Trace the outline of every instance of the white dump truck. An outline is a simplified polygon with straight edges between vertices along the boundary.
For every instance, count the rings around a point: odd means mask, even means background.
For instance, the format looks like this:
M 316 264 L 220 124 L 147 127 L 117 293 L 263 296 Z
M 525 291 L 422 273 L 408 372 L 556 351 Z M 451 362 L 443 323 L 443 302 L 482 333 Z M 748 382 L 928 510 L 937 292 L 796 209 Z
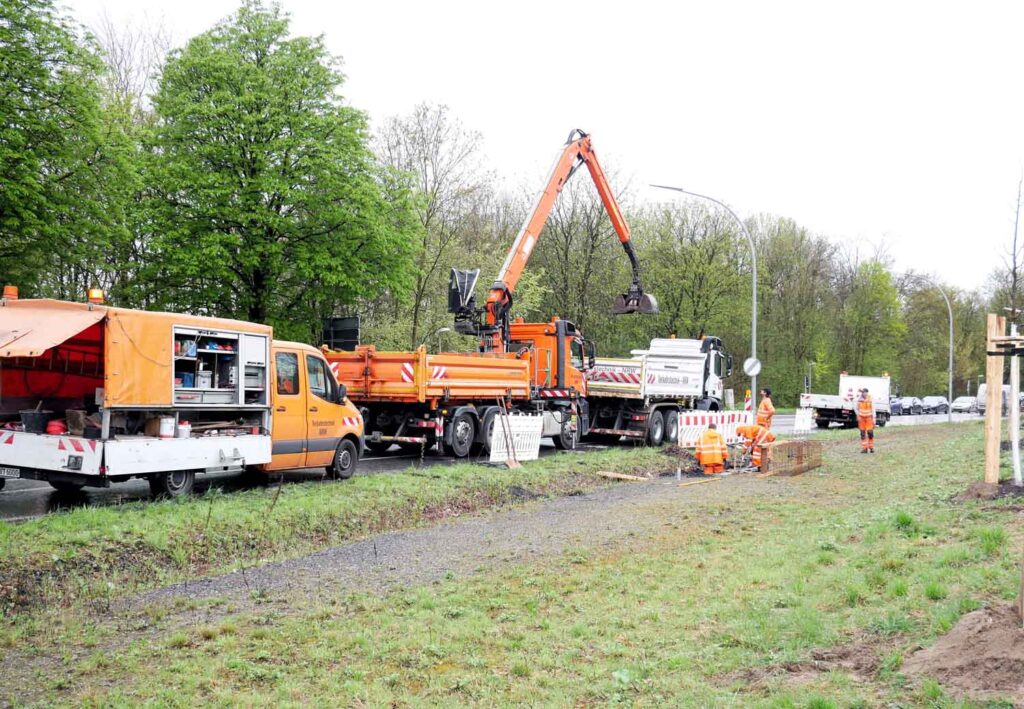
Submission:
M 597 358 L 594 366 L 587 373 L 587 399 L 589 403 L 591 424 L 587 439 L 613 443 L 621 438 L 644 439 L 651 445 L 659 445 L 665 441 L 673 443 L 678 439 L 680 413 L 686 411 L 718 411 L 722 408 L 723 380 L 732 371 L 732 357 L 725 352 L 720 337 L 705 337 L 700 339 L 655 338 L 648 349 L 631 351 L 631 358 Z
M 817 428 L 828 429 L 833 422 L 848 428 L 856 427 L 856 400 L 860 389 L 867 388 L 874 403 L 876 414 L 876 425 L 883 426 L 887 423 L 891 415 L 890 400 L 890 380 L 889 376 L 864 376 L 841 373 L 839 380 L 839 391 L 837 395 L 806 393 L 801 395 L 800 402 L 801 408 L 813 409 L 813 415 Z

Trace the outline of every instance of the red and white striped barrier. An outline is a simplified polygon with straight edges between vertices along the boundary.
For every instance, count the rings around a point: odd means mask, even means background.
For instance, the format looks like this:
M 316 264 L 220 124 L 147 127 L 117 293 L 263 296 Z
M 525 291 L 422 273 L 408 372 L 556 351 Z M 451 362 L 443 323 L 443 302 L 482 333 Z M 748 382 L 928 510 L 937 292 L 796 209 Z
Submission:
M 537 391 L 537 396 L 544 398 L 569 398 L 570 394 L 570 391 L 565 389 L 541 389 Z
M 679 432 L 678 445 L 685 447 L 695 447 L 702 434 L 707 430 L 710 423 L 715 423 L 717 429 L 723 436 L 728 444 L 743 442 L 743 438 L 736 433 L 737 426 L 750 425 L 753 421 L 752 412 L 727 411 L 729 412 L 720 412 L 681 413 L 679 417 Z

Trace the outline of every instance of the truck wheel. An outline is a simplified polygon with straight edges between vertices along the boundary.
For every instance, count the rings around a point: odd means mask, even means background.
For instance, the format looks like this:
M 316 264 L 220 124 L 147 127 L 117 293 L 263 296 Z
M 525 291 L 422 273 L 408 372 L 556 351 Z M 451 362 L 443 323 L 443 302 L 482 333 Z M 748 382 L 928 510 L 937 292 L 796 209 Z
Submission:
M 387 452 L 391 448 L 392 444 L 390 441 L 366 441 L 366 448 L 376 455 L 381 455 Z
M 884 417 L 879 417 L 876 421 L 876 426 L 881 427 L 885 427 L 886 423 L 887 423 L 888 419 Z
M 816 425 L 818 429 L 829 429 L 831 421 L 827 419 L 819 419 L 821 418 L 815 420 Z
M 679 430 L 679 415 L 677 411 L 671 410 L 666 412 L 664 417 L 665 423 L 665 441 L 670 444 L 674 444 L 678 442 Z
M 581 437 L 578 429 L 572 430 L 570 417 L 567 413 L 562 423 L 561 429 L 558 435 L 551 437 L 556 448 L 560 450 L 571 450 L 577 448 Z
M 358 453 L 355 444 L 349 439 L 343 439 L 339 445 L 331 465 L 326 468 L 327 473 L 331 478 L 344 480 L 352 477 L 356 471 L 358 460 Z
M 654 411 L 650 416 L 648 422 L 647 441 L 650 446 L 659 446 L 663 443 L 665 431 L 665 422 L 662 412 L 658 411 Z
M 473 455 L 489 455 L 490 451 L 490 443 L 494 429 L 497 424 L 498 411 L 497 407 L 493 407 L 483 415 L 480 436 L 481 440 L 473 444 L 471 451 Z
M 174 498 L 190 494 L 194 488 L 195 480 L 195 471 L 173 471 L 150 476 L 149 481 L 152 494 L 156 497 L 165 497 Z
M 47 483 L 57 491 L 63 493 L 72 493 L 80 491 L 84 485 L 83 483 L 67 481 L 52 481 L 52 480 Z
M 447 453 L 457 458 L 464 458 L 469 455 L 475 437 L 476 429 L 473 416 L 468 413 L 461 413 L 452 420 L 451 427 L 451 443 L 444 445 Z
M 6 483 L 6 480 L 3 478 L 0 478 L 0 490 L 1 492 L 4 488 Z

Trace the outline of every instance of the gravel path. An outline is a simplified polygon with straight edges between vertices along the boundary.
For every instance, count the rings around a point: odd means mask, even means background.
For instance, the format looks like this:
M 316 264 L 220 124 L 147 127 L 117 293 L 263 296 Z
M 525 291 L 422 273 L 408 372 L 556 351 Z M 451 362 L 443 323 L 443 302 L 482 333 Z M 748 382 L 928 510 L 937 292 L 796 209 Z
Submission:
M 512 509 L 466 518 L 458 518 L 426 528 L 388 533 L 302 557 L 224 575 L 160 588 L 126 600 L 118 610 L 127 611 L 157 604 L 167 608 L 180 599 L 225 601 L 223 605 L 239 610 L 254 603 L 254 596 L 261 603 L 287 599 L 287 603 L 324 595 L 325 588 L 334 592 L 364 590 L 385 592 L 391 588 L 414 586 L 441 580 L 450 573 L 461 575 L 485 571 L 500 564 L 520 563 L 541 555 L 556 555 L 575 548 L 613 547 L 627 542 L 630 535 L 642 536 L 656 532 L 678 515 L 709 503 L 719 505 L 751 494 L 789 496 L 796 486 L 793 480 L 757 479 L 744 474 L 698 485 L 679 486 L 674 479 L 618 484 L 582 495 L 543 500 Z

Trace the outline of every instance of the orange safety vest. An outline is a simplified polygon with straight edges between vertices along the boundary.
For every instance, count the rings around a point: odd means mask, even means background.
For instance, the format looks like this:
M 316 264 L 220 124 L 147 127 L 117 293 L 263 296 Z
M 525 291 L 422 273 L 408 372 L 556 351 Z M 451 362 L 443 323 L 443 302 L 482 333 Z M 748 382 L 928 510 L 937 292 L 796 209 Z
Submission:
M 755 425 L 736 427 L 737 434 L 743 436 L 746 440 L 746 447 L 752 454 L 752 463 L 756 466 L 760 466 L 762 459 L 762 454 L 764 447 L 776 440 L 776 436 L 764 426 L 755 424 Z
M 770 428 L 773 417 L 775 413 L 775 408 L 769 397 L 765 397 L 761 401 L 758 407 L 756 419 L 757 424 Z
M 857 399 L 856 404 L 856 410 L 859 417 L 873 417 L 873 401 L 869 395 L 866 399 Z
M 713 429 L 708 429 L 701 435 L 696 447 L 696 454 L 698 461 L 703 465 L 721 465 L 727 460 L 728 454 L 725 440 L 721 433 Z

